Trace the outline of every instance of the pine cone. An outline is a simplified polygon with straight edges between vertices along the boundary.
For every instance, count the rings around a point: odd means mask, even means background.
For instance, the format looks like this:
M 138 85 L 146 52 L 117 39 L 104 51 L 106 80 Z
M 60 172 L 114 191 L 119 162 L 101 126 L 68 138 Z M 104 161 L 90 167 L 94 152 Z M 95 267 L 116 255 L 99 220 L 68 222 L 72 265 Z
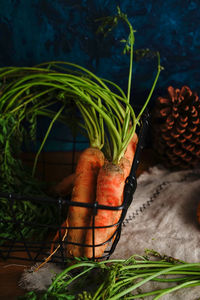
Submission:
M 152 141 L 153 147 L 159 158 L 166 167 L 180 169 L 191 167 L 200 162 L 200 102 L 197 93 L 191 91 L 189 87 L 184 86 L 180 89 L 174 89 L 171 85 L 168 89 L 168 97 L 160 97 L 156 100 L 152 115 Z

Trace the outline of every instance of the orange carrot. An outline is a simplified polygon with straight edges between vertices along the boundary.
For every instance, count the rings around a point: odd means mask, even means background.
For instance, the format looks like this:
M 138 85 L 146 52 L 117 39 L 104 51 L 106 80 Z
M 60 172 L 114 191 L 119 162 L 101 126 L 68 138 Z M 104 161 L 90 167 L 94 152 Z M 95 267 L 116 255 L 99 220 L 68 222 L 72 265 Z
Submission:
M 100 170 L 97 182 L 97 192 L 96 197 L 98 204 L 110 206 L 121 206 L 122 202 L 124 183 L 124 174 L 123 169 L 119 166 L 115 165 L 111 163 L 106 163 Z M 107 242 L 112 236 L 116 229 L 116 226 L 108 228 L 95 228 L 94 235 L 94 242 L 95 248 L 94 255 L 96 258 L 101 257 L 104 251 L 108 244 L 100 245 L 103 243 Z M 94 221 L 94 226 L 97 227 L 109 226 L 115 224 L 118 220 L 119 216 L 119 212 L 116 211 L 99 209 Z M 93 245 L 93 236 L 92 229 L 88 229 L 87 232 L 85 242 L 86 245 Z M 84 255 L 89 258 L 93 258 L 93 251 L 92 247 L 85 247 Z M 92 221 L 89 225 L 92 226 Z
M 99 170 L 104 164 L 104 157 L 103 153 L 99 150 L 95 148 L 88 148 L 84 150 L 79 159 L 76 169 L 76 175 L 71 199 L 73 202 L 92 203 L 95 201 L 96 195 L 96 183 Z M 78 257 L 82 256 L 83 251 L 83 247 L 78 244 L 84 244 L 86 230 L 84 228 L 85 227 L 89 226 L 91 214 L 91 209 L 72 205 L 73 206 L 69 206 L 68 217 L 68 222 L 69 228 L 67 236 L 67 243 L 68 241 L 66 252 L 67 257 Z M 71 229 L 70 227 L 76 227 Z M 77 243 L 75 244 L 69 244 L 71 243 Z M 83 227 L 83 229 L 78 228 Z
M 68 176 L 63 178 L 62 181 L 61 181 L 53 188 L 53 192 L 57 195 L 62 196 L 60 197 L 64 197 L 68 195 L 72 192 L 74 184 L 75 178 L 75 173 L 73 173 Z
M 70 194 L 71 194 L 73 189 L 75 178 L 75 173 L 73 173 L 68 176 L 63 178 L 57 185 L 53 187 L 49 190 L 49 194 L 54 197 L 56 196 L 65 197 Z M 58 232 L 57 230 L 55 237 L 54 235 L 53 241 L 51 245 L 50 253 L 52 253 L 54 249 L 55 243 L 59 238 L 60 234 L 59 230 Z M 62 223 L 61 228 L 67 226 L 67 220 L 66 220 Z M 61 229 L 61 233 L 61 237 L 63 237 L 66 231 L 65 229 Z
M 124 189 L 125 181 L 130 172 L 131 166 L 133 159 L 136 147 L 137 141 L 137 135 L 135 134 L 133 138 L 128 145 L 127 150 L 124 156 L 120 161 L 119 165 L 115 165 L 111 163 L 105 163 L 104 166 L 100 169 L 97 181 L 96 201 L 101 205 L 114 206 L 121 206 L 123 202 L 123 193 Z M 89 246 L 84 248 L 84 256 L 91 258 L 93 257 L 93 253 L 95 258 L 99 258 L 103 255 L 104 251 L 108 245 L 108 241 L 114 237 L 117 227 L 116 223 L 118 222 L 121 215 L 122 210 L 109 210 L 99 209 L 94 221 L 94 226 L 99 228 L 95 228 L 94 233 L 94 253 L 93 251 L 93 247 L 88 247 L 93 245 L 93 234 L 92 229 L 88 229 L 86 235 L 85 244 Z M 92 227 L 92 219 L 89 226 Z M 112 227 L 102 228 L 104 226 L 110 226 Z
M 129 143 L 125 152 L 124 157 L 130 161 L 131 165 L 132 165 L 133 160 L 135 151 L 136 151 L 136 149 L 138 141 L 138 137 L 136 133 L 133 136 L 133 137 Z
M 123 157 L 122 157 L 120 161 L 120 165 L 123 169 L 124 170 L 124 174 L 125 180 L 128 177 L 130 172 L 134 157 L 134 156 L 136 149 L 138 141 L 138 137 L 136 133 L 134 133 L 134 135 L 130 142 L 129 143 L 127 147 Z

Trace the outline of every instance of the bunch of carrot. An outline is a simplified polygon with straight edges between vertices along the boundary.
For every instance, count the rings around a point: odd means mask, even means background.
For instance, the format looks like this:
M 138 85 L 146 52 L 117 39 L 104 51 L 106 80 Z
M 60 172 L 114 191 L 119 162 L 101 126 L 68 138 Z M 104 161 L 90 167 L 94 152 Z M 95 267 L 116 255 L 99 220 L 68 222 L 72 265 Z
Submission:
M 68 104 L 68 98 L 73 100 L 84 121 L 79 124 L 85 129 L 91 146 L 82 152 L 78 162 L 75 173 L 68 178 L 63 180 L 56 188 L 57 193 L 64 197 L 73 187 L 67 218 L 63 224 L 62 237 L 67 236 L 66 243 L 66 257 L 73 257 L 85 256 L 89 258 L 101 258 L 109 242 L 115 237 L 122 210 L 118 209 L 123 205 L 123 194 L 125 181 L 130 172 L 131 167 L 137 143 L 136 126 L 140 124 L 140 119 L 151 97 L 161 70 L 159 53 L 157 53 L 158 63 L 157 73 L 148 97 L 137 117 L 130 103 L 134 37 L 134 31 L 126 15 L 118 9 L 118 15 L 104 19 L 104 28 L 113 27 L 121 20 L 128 25 L 130 32 L 127 41 L 123 40 L 125 44 L 125 51 L 130 52 L 130 61 L 127 94 L 115 83 L 100 78 L 88 70 L 78 65 L 67 62 L 52 62 L 44 63 L 33 68 L 14 68 L 5 70 L 5 73 L 15 79 L 9 86 L 9 90 L 4 93 L 2 104 L 8 109 L 7 103 L 17 103 L 16 110 L 29 105 L 33 101 L 37 103 L 38 99 L 42 99 L 43 103 L 41 114 L 45 115 L 45 110 L 50 115 L 50 105 L 56 101 L 60 103 L 60 107 L 57 113 L 53 117 L 41 146 L 37 153 L 33 169 L 34 174 L 38 157 L 56 119 L 66 123 L 64 111 Z M 53 240 L 55 244 L 58 237 L 58 232 Z M 93 214 L 96 206 L 96 215 Z M 55 94 L 60 96 L 55 98 Z
M 136 122 L 135 115 L 124 94 L 123 97 L 113 93 L 103 81 L 98 80 L 103 88 L 95 83 L 94 89 L 87 91 L 87 98 L 82 97 L 86 94 L 86 90 L 82 87 L 83 94 L 80 98 L 76 98 L 76 104 L 84 120 L 84 126 L 87 132 L 90 142 L 90 147 L 82 152 L 77 165 L 75 175 L 74 173 L 57 185 L 56 190 L 59 195 L 64 196 L 70 191 L 69 187 L 73 186 L 71 201 L 68 212 L 68 216 L 62 227 L 68 227 L 66 254 L 69 257 L 78 257 L 83 256 L 90 257 L 101 257 L 109 241 L 115 234 L 121 213 L 121 210 L 111 210 L 105 208 L 122 206 L 123 199 L 123 191 L 126 178 L 129 174 L 137 142 L 137 136 L 135 132 Z M 94 218 L 92 208 L 95 202 L 99 205 L 104 205 L 105 209 L 97 209 L 97 214 Z M 84 204 L 90 204 L 90 207 L 84 206 Z M 89 75 L 95 78 L 91 72 Z M 100 99 L 99 94 L 102 94 Z M 56 241 L 58 233 L 55 238 Z
M 138 139 L 135 131 L 136 127 L 139 123 L 140 118 L 150 99 L 158 79 L 161 68 L 159 54 L 158 55 L 158 71 L 151 90 L 147 99 L 143 107 L 137 117 L 129 103 L 130 97 L 133 55 L 134 33 L 133 29 L 126 16 L 118 8 L 118 15 L 112 18 L 116 23 L 116 18 L 123 20 L 129 25 L 130 33 L 126 46 L 130 50 L 130 67 L 127 96 L 116 84 L 108 82 L 120 92 L 120 95 L 111 91 L 105 81 L 101 80 L 91 73 L 84 69 L 85 72 L 93 79 L 97 80 L 98 86 L 95 84 L 94 90 L 87 91 L 81 87 L 83 93 L 79 99 L 76 99 L 76 103 L 84 119 L 86 128 L 90 142 L 90 148 L 86 149 L 81 155 L 77 165 L 75 175 L 70 177 L 68 183 L 66 178 L 57 187 L 58 194 L 63 195 L 63 190 L 68 190 L 67 185 L 72 185 L 71 178 L 74 186 L 72 192 L 71 204 L 69 208 L 67 220 L 62 226 L 68 228 L 66 253 L 67 257 L 86 257 L 96 259 L 101 258 L 110 241 L 115 238 L 122 211 L 120 208 L 123 203 L 123 196 L 125 181 L 130 172 Z M 91 208 L 86 207 L 82 207 L 81 203 L 92 204 L 89 206 L 97 209 L 95 215 Z M 109 16 L 109 22 L 112 20 Z

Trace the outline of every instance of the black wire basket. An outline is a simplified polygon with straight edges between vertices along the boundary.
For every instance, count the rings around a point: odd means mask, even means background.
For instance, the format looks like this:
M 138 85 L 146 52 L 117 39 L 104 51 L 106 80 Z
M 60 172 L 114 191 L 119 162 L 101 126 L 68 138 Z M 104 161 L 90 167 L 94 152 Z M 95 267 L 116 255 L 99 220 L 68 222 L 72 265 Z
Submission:
M 123 202 L 121 206 L 107 206 L 101 205 L 96 202 L 92 204 L 70 201 L 70 198 L 58 198 L 21 195 L 12 193 L 0 193 L 0 198 L 9 202 L 9 212 L 10 218 L 0 219 L 0 224 L 3 224 L 4 226 L 11 225 L 14 231 L 12 238 L 4 236 L 0 238 L 0 258 L 4 260 L 10 259 L 25 260 L 30 261 L 34 263 L 44 261 L 48 256 L 52 262 L 65 264 L 67 259 L 66 254 L 66 248 L 68 244 L 76 245 L 82 247 L 92 247 L 92 255 L 91 259 L 95 260 L 104 259 L 108 259 L 114 251 L 120 238 L 122 224 L 132 200 L 137 185 L 136 172 L 140 159 L 140 153 L 144 146 L 145 137 L 148 126 L 149 114 L 145 112 L 141 123 L 136 151 L 130 173 L 125 182 Z M 92 230 L 92 245 L 81 244 L 69 242 L 65 236 L 65 233 L 72 228 L 68 227 L 63 221 L 66 217 L 67 211 L 69 206 L 76 206 L 89 208 L 92 214 L 92 227 L 82 228 L 75 228 L 84 230 L 88 229 Z M 120 217 L 117 223 L 99 228 L 113 227 L 113 234 L 101 244 L 95 245 L 95 217 L 100 209 L 112 211 L 120 211 Z M 29 221 L 27 207 L 24 213 L 27 217 L 22 220 L 18 218 L 19 212 L 18 204 L 24 201 L 35 207 L 36 218 Z M 42 219 L 41 214 L 37 217 L 37 210 L 42 204 L 43 209 L 48 207 L 53 213 L 53 219 L 49 222 Z M 97 257 L 95 253 L 97 247 L 104 246 L 105 250 L 101 257 Z M 27 238 L 27 232 L 30 233 L 31 238 Z M 54 238 L 57 233 L 57 239 Z M 26 227 L 26 232 L 23 231 Z M 43 232 L 42 236 L 39 235 Z

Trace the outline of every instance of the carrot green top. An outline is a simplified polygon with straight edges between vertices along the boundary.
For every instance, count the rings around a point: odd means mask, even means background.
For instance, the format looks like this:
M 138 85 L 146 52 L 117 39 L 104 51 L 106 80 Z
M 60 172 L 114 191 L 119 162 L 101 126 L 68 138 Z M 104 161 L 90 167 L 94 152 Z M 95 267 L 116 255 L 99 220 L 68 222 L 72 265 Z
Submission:
M 133 61 L 133 46 L 135 41 L 133 28 L 126 15 L 121 12 L 119 8 L 116 16 L 104 18 L 103 23 L 98 29 L 107 33 L 121 20 L 127 24 L 130 32 L 127 40 L 122 40 L 125 44 L 124 52 L 130 52 L 130 64 L 129 69 L 127 94 L 116 84 L 108 80 L 99 77 L 85 68 L 69 62 L 53 61 L 41 64 L 34 67 L 10 67 L 0 68 L 0 79 L 7 82 L 0 98 L 0 111 L 4 117 L 10 114 L 17 114 L 20 123 L 27 116 L 31 117 L 37 115 L 42 115 L 49 116 L 52 120 L 36 157 L 36 161 L 41 150 L 54 123 L 58 119 L 63 122 L 67 123 L 66 115 L 63 113 L 69 104 L 69 99 L 72 99 L 80 112 L 84 122 L 80 125 L 85 128 L 92 147 L 96 147 L 105 151 L 107 158 L 114 163 L 118 163 L 124 153 L 129 142 L 133 136 L 137 125 L 139 125 L 140 118 L 150 99 L 159 76 L 161 70 L 159 53 L 157 53 L 158 61 L 158 70 L 148 97 L 137 117 L 130 103 Z M 52 108 L 52 104 L 59 103 L 60 107 L 56 113 Z

